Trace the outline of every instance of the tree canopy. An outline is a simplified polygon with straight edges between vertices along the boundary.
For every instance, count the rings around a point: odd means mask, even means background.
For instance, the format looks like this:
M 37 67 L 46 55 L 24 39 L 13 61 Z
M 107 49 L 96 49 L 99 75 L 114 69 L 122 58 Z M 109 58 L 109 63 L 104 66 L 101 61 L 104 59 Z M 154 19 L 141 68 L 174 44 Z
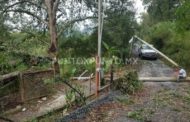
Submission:
M 2 44 L 1 48 L 6 52 L 23 53 L 28 55 L 45 56 L 51 57 L 52 59 L 59 56 L 60 58 L 74 56 L 84 56 L 91 57 L 96 55 L 97 51 L 97 25 L 98 5 L 97 1 L 87 0 L 20 0 L 0 0 L 0 14 L 1 18 L 0 22 L 1 26 L 1 36 L 0 43 Z M 133 6 L 133 2 L 129 0 L 121 0 L 117 1 L 105 1 L 102 7 L 104 11 L 104 18 L 103 39 L 104 45 L 102 45 L 103 51 L 103 56 L 110 54 L 119 56 L 124 58 L 127 56 L 127 52 L 128 41 L 135 32 L 137 25 L 135 17 L 135 10 Z M 90 23 L 90 26 L 86 23 Z M 47 54 L 48 48 L 49 50 Z
M 188 54 L 190 51 L 188 47 L 190 46 L 189 36 L 190 30 L 189 31 L 189 26 L 190 16 L 189 18 L 190 2 L 187 0 L 144 0 L 144 4 L 146 4 L 148 9 L 147 14 L 143 14 L 143 20 L 141 26 L 141 30 L 139 34 L 141 36 L 146 40 L 154 44 L 155 48 L 156 47 L 168 55 L 177 62 L 181 65 L 187 68 L 189 68 L 190 64 L 189 63 L 190 56 Z

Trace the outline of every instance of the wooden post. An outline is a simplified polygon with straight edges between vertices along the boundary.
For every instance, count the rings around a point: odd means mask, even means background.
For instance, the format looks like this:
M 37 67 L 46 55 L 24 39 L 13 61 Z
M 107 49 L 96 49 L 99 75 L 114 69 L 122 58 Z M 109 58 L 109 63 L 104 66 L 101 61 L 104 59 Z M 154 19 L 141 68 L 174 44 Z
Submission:
M 99 94 L 100 78 L 100 66 L 99 57 L 97 55 L 96 60 L 96 96 L 100 95 Z
M 113 82 L 113 64 L 111 64 L 110 77 L 110 84 L 114 83 Z
M 90 76 L 90 82 L 89 86 L 90 90 L 90 95 L 92 90 L 91 85 L 92 84 L 91 81 L 92 83 L 93 72 Z
M 20 78 L 20 92 L 21 98 L 21 102 L 24 102 L 25 101 L 24 92 L 24 82 L 22 73 L 21 72 L 19 76 Z
M 90 78 L 89 90 L 90 88 L 90 95 L 91 93 L 91 82 L 92 80 Z

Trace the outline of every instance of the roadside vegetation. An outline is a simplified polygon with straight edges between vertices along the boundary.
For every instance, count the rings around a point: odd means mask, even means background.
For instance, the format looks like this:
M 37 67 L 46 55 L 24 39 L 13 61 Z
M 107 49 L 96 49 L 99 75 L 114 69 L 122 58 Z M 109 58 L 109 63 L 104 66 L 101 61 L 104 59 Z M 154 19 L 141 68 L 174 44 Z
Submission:
M 98 14 L 98 7 L 97 0 L 15 0 L 0 0 L 0 77 L 7 74 L 17 71 L 23 73 L 27 71 L 31 72 L 29 79 L 30 81 L 33 77 L 32 73 L 36 71 L 51 69 L 54 77 L 45 80 L 38 77 L 44 84 L 48 85 L 48 90 L 53 93 L 58 92 L 65 95 L 66 103 L 65 110 L 75 107 L 80 107 L 86 103 L 84 88 L 75 84 L 71 81 L 73 77 L 79 77 L 84 71 L 88 72 L 87 76 L 95 76 L 96 68 L 96 64 L 98 32 L 97 22 Z M 136 12 L 134 4 L 131 0 L 125 0 L 109 1 L 103 5 L 104 16 L 102 34 L 102 67 L 105 77 L 109 76 L 111 68 L 115 72 L 117 72 L 116 77 L 120 77 L 117 82 L 113 82 L 116 90 L 120 90 L 125 96 L 116 98 L 116 102 L 126 106 L 135 104 L 135 100 L 127 98 L 143 90 L 143 83 L 139 81 L 137 73 L 134 69 L 126 69 L 126 59 L 131 57 L 129 41 L 135 34 L 154 45 L 158 49 L 177 62 L 187 70 L 190 71 L 190 22 L 190 0 L 143 0 L 143 3 L 147 10 L 147 13 L 142 13 L 142 19 L 140 23 L 136 22 Z M 24 79 L 8 79 L 7 81 L 0 81 L 0 116 L 6 110 L 5 106 L 16 102 L 12 97 L 18 97 L 14 94 L 20 94 L 20 86 L 19 81 Z M 189 91 L 186 91 L 187 95 L 180 95 L 172 91 L 161 91 L 152 98 L 154 102 L 153 107 L 162 107 L 167 106 L 171 107 L 170 104 L 174 105 L 178 104 L 172 101 L 174 96 L 179 99 L 184 103 L 188 105 L 190 100 Z M 143 108 L 133 111 L 127 112 L 127 117 L 142 121 L 148 120 L 147 116 L 150 117 L 155 111 L 155 109 Z M 52 117 L 54 121 L 57 116 L 62 117 L 63 113 L 54 114 L 51 112 L 44 117 L 44 122 Z M 172 108 L 173 111 L 182 111 L 181 108 Z M 23 104 L 21 102 L 13 104 L 14 108 L 17 104 Z M 125 72 L 123 78 L 119 74 Z M 38 121 L 35 117 L 32 122 Z M 44 103 L 41 100 L 38 104 Z M 11 99 L 11 103 L 6 102 Z M 188 107 L 184 109 L 190 110 Z M 103 114 L 102 117 L 107 116 Z M 14 81 L 9 83 L 10 80 Z M 23 112 L 27 110 L 25 108 Z
M 115 81 L 114 80 L 114 85 L 112 86 L 114 86 L 116 90 L 120 90 L 123 94 L 133 94 L 139 90 L 141 90 L 143 86 L 142 81 L 140 81 L 138 80 L 138 76 L 137 72 L 130 69 L 130 70 L 125 73 L 124 76 Z
M 190 19 L 189 15 L 190 5 L 190 1 L 186 0 L 172 0 L 174 1 L 166 0 L 142 0 L 144 1 L 144 5 L 147 5 L 147 13 L 142 14 L 143 22 L 142 20 L 141 30 L 139 33 L 140 37 L 142 37 L 147 41 L 151 43 L 158 49 L 170 57 L 182 66 L 188 70 L 189 70 L 190 66 L 190 56 L 188 55 L 190 52 L 190 40 L 189 42 L 190 34 L 190 27 L 189 23 Z
M 51 62 L 52 56 L 53 55 L 48 48 L 51 48 L 52 44 L 50 40 L 50 36 L 49 34 L 50 30 L 50 25 L 46 25 L 49 21 L 44 19 L 46 14 L 48 14 L 48 11 L 44 11 L 44 4 L 46 7 L 46 3 L 41 2 L 37 0 L 34 3 L 29 1 L 19 1 L 17 2 L 5 1 L 1 3 L 1 18 L 0 22 L 1 26 L 0 55 L 1 53 L 0 62 L 0 73 L 5 74 L 17 70 L 25 70 L 31 68 L 32 66 L 43 67 L 47 61 L 47 63 Z M 75 1 L 73 4 L 80 7 L 78 8 L 72 6 L 69 9 L 64 3 L 60 1 L 58 8 L 60 9 L 55 12 L 61 12 L 62 17 L 69 20 L 68 21 L 60 20 L 58 16 L 56 22 L 58 26 L 56 31 L 57 35 L 56 46 L 56 55 L 60 62 L 66 58 L 94 58 L 97 52 L 97 29 L 96 22 L 97 12 L 93 10 L 97 8 L 95 1 L 91 1 L 85 0 L 84 3 L 80 1 Z M 104 21 L 103 38 L 102 37 L 103 42 L 104 42 L 102 46 L 103 56 L 111 58 L 114 55 L 124 59 L 128 56 L 128 41 L 134 34 L 137 23 L 135 19 L 135 11 L 133 8 L 133 4 L 129 1 L 122 1 L 121 5 L 116 2 L 110 2 L 110 7 L 105 7 L 105 13 L 106 17 Z M 61 7 L 70 11 L 69 15 L 71 18 L 67 17 L 65 12 L 60 10 Z M 34 14 L 27 8 L 38 9 Z M 89 12 L 95 12 L 92 16 L 85 15 Z M 80 11 L 84 11 L 83 16 L 80 15 Z M 35 19 L 32 25 L 30 19 Z M 86 24 L 85 26 L 85 22 L 90 22 L 92 25 Z M 75 10 L 76 17 L 72 16 Z M 20 24 L 22 27 L 14 27 Z M 70 5 L 70 0 L 66 2 Z M 50 65 L 46 65 L 45 67 L 50 67 Z M 128 9 L 129 5 L 132 9 Z M 8 20 L 11 24 L 7 24 Z M 85 28 L 81 30 L 81 26 Z M 79 5 L 85 6 L 83 8 Z M 15 6 L 12 8 L 9 6 Z M 9 14 L 13 12 L 13 15 Z M 38 16 L 41 15 L 41 18 Z

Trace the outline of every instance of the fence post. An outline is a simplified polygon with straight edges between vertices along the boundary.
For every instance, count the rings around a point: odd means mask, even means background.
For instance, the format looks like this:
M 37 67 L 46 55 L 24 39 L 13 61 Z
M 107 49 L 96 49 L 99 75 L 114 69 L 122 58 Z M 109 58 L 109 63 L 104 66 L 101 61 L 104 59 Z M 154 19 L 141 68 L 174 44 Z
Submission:
M 24 84 L 23 77 L 22 73 L 19 74 L 20 84 L 20 92 L 21 98 L 21 102 L 24 102 L 25 101 L 24 96 Z
M 110 77 L 110 84 L 114 83 L 113 82 L 113 64 L 111 64 Z

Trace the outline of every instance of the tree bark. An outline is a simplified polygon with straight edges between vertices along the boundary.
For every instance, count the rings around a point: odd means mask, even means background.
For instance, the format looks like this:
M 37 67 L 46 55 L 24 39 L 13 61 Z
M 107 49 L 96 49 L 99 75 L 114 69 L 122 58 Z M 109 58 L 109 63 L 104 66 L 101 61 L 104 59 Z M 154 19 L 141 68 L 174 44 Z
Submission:
M 58 47 L 57 46 L 57 35 L 56 20 L 57 20 L 56 17 L 57 10 L 58 8 L 59 0 L 45 0 L 46 7 L 47 7 L 48 18 L 49 24 L 48 22 L 49 27 L 49 31 L 51 40 L 51 44 L 49 49 L 48 52 L 52 55 L 53 61 L 53 67 L 55 70 L 56 75 L 58 73 L 60 73 L 59 68 L 59 66 L 57 58 Z

